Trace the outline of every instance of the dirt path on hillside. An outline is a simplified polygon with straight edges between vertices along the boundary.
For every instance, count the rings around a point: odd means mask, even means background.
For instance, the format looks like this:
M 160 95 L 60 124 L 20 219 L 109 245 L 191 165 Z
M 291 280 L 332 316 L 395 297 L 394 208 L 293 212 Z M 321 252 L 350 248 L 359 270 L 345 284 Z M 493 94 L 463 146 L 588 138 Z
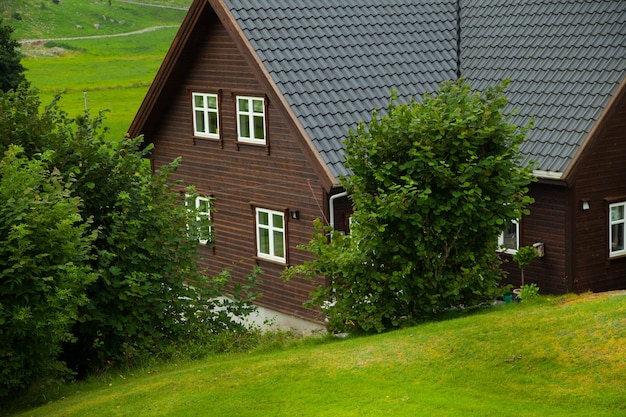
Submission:
M 129 36 L 145 33 L 167 28 L 176 28 L 180 26 L 176 25 L 166 25 L 164 26 L 155 26 L 135 31 L 113 34 L 70 37 L 53 38 L 43 39 L 27 39 L 19 40 L 20 44 L 25 45 L 55 41 L 67 41 L 91 39 L 107 38 Z M 188 8 L 155 4 L 145 3 L 123 0 L 115 0 L 118 2 L 150 7 L 165 8 L 179 10 L 188 10 Z
M 123 0 L 115 0 L 118 2 L 137 5 L 144 6 L 154 7 L 171 9 L 178 10 L 188 10 L 188 7 L 182 7 L 172 6 L 162 5 L 147 3 L 138 2 Z
M 164 26 L 156 26 L 130 32 L 119 33 L 115 34 L 99 35 L 86 36 L 70 37 L 50 38 L 46 39 L 27 39 L 19 40 L 20 44 L 25 45 L 39 43 L 43 43 L 53 41 L 68 41 L 77 40 L 92 39 L 107 38 L 129 36 L 158 30 L 168 28 L 176 28 L 180 26 L 174 25 L 166 25 Z

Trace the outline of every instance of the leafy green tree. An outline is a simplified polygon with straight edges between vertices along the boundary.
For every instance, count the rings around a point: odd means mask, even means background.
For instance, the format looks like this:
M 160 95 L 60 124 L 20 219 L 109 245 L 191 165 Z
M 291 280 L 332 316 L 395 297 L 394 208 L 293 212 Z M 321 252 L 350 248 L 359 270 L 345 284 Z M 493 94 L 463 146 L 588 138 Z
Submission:
M 0 398 L 38 379 L 66 375 L 70 372 L 59 359 L 63 344 L 75 340 L 70 331 L 79 315 L 79 308 L 87 303 L 86 288 L 95 278 L 88 264 L 95 235 L 90 229 L 89 221 L 80 214 L 80 199 L 71 195 L 71 182 L 66 181 L 58 170 L 48 170 L 48 161 L 54 154 L 50 151 L 39 158 L 29 159 L 24 156 L 21 147 L 15 146 L 8 149 L 0 163 Z
M 375 113 L 369 125 L 360 124 L 355 132 L 351 132 L 346 144 L 346 164 L 354 174 L 342 180 L 354 207 L 350 238 L 333 234 L 329 244 L 321 228 L 307 247 L 315 256 L 315 260 L 287 271 L 287 277 L 297 274 L 326 276 L 329 283 L 314 294 L 313 303 L 322 306 L 330 317 L 332 327 L 340 328 L 347 323 L 364 330 L 381 330 L 399 325 L 403 318 L 416 319 L 456 306 L 474 306 L 489 299 L 502 277 L 497 254 L 497 238 L 507 222 L 519 218 L 533 200 L 525 194 L 532 175 L 531 167 L 521 167 L 518 150 L 526 131 L 511 124 L 503 112 L 507 102 L 503 94 L 507 81 L 482 93 L 473 93 L 468 84 L 462 81 L 442 83 L 438 94 L 425 96 L 421 102 L 413 101 L 397 105 L 394 93 L 386 115 Z
M 63 357 L 72 368 L 82 372 L 120 361 L 128 362 L 159 351 L 168 344 L 193 337 L 192 329 L 208 331 L 243 330 L 235 317 L 253 309 L 251 302 L 256 296 L 254 288 L 258 271 L 253 271 L 247 284 L 237 289 L 234 301 L 218 301 L 215 297 L 224 295 L 229 278 L 227 273 L 213 279 L 206 279 L 201 270 L 195 229 L 196 213 L 185 206 L 179 185 L 170 180 L 180 161 L 175 161 L 153 174 L 145 157 L 151 148 L 142 145 L 141 138 L 109 141 L 104 138 L 103 114 L 93 117 L 86 113 L 77 117 L 69 117 L 59 105 L 60 95 L 40 112 L 40 101 L 36 92 L 23 85 L 15 90 L 0 96 L 0 149 L 8 149 L 13 143 L 22 146 L 27 156 L 31 157 L 54 150 L 47 161 L 66 180 L 72 179 L 71 192 L 82 199 L 82 214 L 91 218 L 91 230 L 97 232 L 92 259 L 88 261 L 97 278 L 85 291 L 89 301 L 80 310 L 80 319 L 72 329 L 77 342 L 66 344 Z
M 19 42 L 10 37 L 14 30 L 11 26 L 3 24 L 0 18 L 0 91 L 5 92 L 17 88 L 18 85 L 26 81 L 24 74 L 25 69 L 21 63 L 21 55 L 19 51 Z

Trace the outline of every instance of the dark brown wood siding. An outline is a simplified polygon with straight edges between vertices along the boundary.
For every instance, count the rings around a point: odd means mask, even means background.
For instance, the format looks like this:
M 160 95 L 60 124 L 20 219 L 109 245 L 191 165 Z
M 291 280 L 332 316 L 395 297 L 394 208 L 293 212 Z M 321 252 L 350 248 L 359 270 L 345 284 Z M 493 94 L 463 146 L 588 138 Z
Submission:
M 565 213 L 567 190 L 564 186 L 539 183 L 532 183 L 529 194 L 536 200 L 529 208 L 530 214 L 522 218 L 520 246 L 529 246 L 539 242 L 544 243 L 545 256 L 534 261 L 525 271 L 525 283 L 536 283 L 540 288 L 540 292 L 555 294 L 567 292 L 568 275 L 566 268 L 566 217 Z M 520 270 L 509 255 L 505 253 L 504 257 L 506 261 L 503 267 L 508 274 L 506 282 L 518 287 L 521 283 L 521 277 Z
M 626 288 L 626 257 L 609 258 L 609 218 L 608 207 L 611 202 L 626 201 L 626 98 L 623 94 L 608 115 L 606 124 L 599 129 L 592 145 L 588 149 L 573 184 L 575 212 L 574 228 L 576 241 L 574 257 L 575 280 L 574 285 L 577 292 L 591 291 L 595 292 Z M 582 201 L 589 201 L 589 210 L 582 210 Z
M 325 191 L 310 161 L 305 157 L 297 135 L 298 131 L 286 116 L 278 99 L 265 89 L 261 77 L 248 63 L 227 31 L 215 16 L 209 15 L 199 24 L 180 60 L 175 83 L 167 87 L 165 100 L 169 103 L 157 118 L 153 117 L 145 138 L 155 145 L 151 158 L 155 169 L 180 156 L 182 161 L 175 178 L 196 186 L 197 193 L 214 197 L 215 246 L 202 250 L 210 276 L 228 268 L 238 283 L 257 265 L 263 269 L 260 305 L 308 319 L 320 319 L 318 311 L 302 308 L 313 287 L 310 282 L 301 280 L 283 282 L 279 276 L 285 265 L 256 259 L 254 206 L 280 211 L 298 211 L 298 219 L 286 218 L 288 264 L 300 264 L 310 255 L 296 247 L 311 240 L 313 219 L 326 217 L 323 212 Z M 265 97 L 267 106 L 268 147 L 237 143 L 235 95 Z M 191 92 L 220 93 L 220 140 L 193 138 Z

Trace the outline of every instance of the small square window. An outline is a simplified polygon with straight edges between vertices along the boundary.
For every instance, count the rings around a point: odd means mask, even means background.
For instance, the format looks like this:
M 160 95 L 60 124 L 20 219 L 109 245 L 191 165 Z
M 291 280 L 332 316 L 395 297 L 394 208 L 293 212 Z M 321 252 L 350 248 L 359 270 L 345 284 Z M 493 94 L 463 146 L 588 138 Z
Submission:
M 610 204 L 609 209 L 610 213 L 609 218 L 609 257 L 626 255 L 626 202 L 621 202 L 619 203 Z
M 219 120 L 218 97 L 216 94 L 192 93 L 193 113 L 194 136 L 218 139 L 219 137 Z
M 238 141 L 248 143 L 266 144 L 265 100 L 263 98 L 249 97 L 244 97 L 238 96 L 236 99 L 237 104 L 238 126 Z
M 256 208 L 256 230 L 257 252 L 258 257 L 284 263 L 286 262 L 286 235 L 284 213 L 260 208 Z
M 212 240 L 212 232 L 213 234 L 211 216 L 211 199 L 207 197 L 194 196 L 190 195 L 185 195 L 185 204 L 189 211 L 195 211 L 195 222 L 192 224 L 187 224 L 188 233 L 198 239 L 199 243 L 207 246 Z

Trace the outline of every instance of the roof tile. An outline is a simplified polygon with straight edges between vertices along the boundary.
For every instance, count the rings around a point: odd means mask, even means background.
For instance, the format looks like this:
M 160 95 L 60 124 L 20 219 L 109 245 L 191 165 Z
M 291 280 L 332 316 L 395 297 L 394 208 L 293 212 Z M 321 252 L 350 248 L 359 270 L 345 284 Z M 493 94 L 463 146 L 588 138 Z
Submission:
M 239 25 L 331 171 L 335 177 L 348 174 L 343 164 L 343 140 L 360 119 L 369 120 L 374 109 L 386 108 L 391 88 L 397 89 L 402 99 L 435 91 L 440 82 L 456 78 L 457 52 L 457 0 L 318 0 L 315 4 L 288 0 L 224 0 Z M 514 123 L 522 126 L 535 117 L 535 125 L 522 147 L 525 163 L 533 159 L 540 170 L 561 172 L 565 169 L 624 75 L 626 68 L 626 2 L 611 0 L 462 0 L 461 5 L 461 73 L 475 89 L 481 90 L 506 78 L 513 80 L 508 90 L 509 110 L 518 109 L 520 114 L 511 118 Z

